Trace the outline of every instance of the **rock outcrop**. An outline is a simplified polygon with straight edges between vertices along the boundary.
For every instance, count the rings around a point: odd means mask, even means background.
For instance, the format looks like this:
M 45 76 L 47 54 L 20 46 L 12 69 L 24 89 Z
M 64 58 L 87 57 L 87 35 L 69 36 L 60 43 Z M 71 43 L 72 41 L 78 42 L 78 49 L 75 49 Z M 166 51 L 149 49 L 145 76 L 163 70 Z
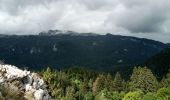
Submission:
M 10 86 L 11 91 L 13 91 L 17 90 L 21 93 L 22 93 L 25 99 L 28 100 L 51 100 L 51 99 L 50 95 L 49 95 L 44 83 L 43 79 L 36 73 L 31 73 L 31 72 L 26 70 L 22 70 L 16 67 L 17 66 L 8 65 L 4 65 L 0 64 L 0 86 L 1 86 L 9 88 Z M 0 95 L 2 95 L 2 91 L 0 91 Z

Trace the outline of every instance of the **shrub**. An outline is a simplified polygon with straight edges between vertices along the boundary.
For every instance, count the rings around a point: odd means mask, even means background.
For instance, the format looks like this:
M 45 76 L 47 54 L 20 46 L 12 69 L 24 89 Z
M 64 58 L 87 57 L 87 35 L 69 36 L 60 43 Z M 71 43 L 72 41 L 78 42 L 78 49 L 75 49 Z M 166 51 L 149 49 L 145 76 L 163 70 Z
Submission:
M 154 93 L 148 92 L 150 93 L 145 94 L 143 98 L 143 100 L 157 100 L 157 97 L 155 93 Z
M 170 88 L 162 88 L 158 90 L 157 93 L 158 100 L 170 100 Z
M 143 92 L 139 91 L 135 91 L 133 92 L 128 92 L 124 97 L 122 100 L 142 100 Z

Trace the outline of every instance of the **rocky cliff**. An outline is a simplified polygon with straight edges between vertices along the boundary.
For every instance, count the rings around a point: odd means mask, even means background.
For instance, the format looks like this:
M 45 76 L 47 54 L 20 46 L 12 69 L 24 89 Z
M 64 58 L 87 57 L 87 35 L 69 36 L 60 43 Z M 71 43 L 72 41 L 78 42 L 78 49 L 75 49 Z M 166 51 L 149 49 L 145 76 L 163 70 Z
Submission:
M 29 100 L 51 100 L 51 99 L 50 95 L 49 95 L 44 82 L 42 78 L 36 73 L 31 73 L 31 72 L 26 70 L 22 70 L 18 68 L 15 66 L 10 65 L 6 65 L 0 64 L 0 88 L 1 86 L 0 93 L 0 97 L 3 98 L 12 100 L 16 100 L 14 99 L 16 98 L 11 96 L 18 96 L 18 98 L 21 98 L 23 96 L 24 99 Z M 11 97 L 7 96 L 7 94 L 10 94 Z M 7 91 L 4 91 L 8 89 L 8 93 Z M 11 95 L 12 93 L 15 95 Z

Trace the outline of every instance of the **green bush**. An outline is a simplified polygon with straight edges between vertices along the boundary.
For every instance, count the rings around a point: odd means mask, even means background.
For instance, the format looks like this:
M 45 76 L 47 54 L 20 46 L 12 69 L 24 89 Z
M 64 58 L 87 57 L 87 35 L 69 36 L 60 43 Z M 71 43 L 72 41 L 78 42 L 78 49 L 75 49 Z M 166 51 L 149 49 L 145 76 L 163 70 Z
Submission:
M 158 90 L 157 93 L 158 100 L 170 100 L 170 88 L 162 88 Z
M 122 100 L 142 100 L 143 92 L 139 91 L 135 91 L 133 92 L 128 92 L 124 97 Z
M 89 92 L 85 94 L 83 100 L 94 100 L 94 97 L 92 92 Z
M 143 96 L 143 100 L 157 100 L 157 97 L 155 93 L 152 93 L 150 92 L 148 93 Z

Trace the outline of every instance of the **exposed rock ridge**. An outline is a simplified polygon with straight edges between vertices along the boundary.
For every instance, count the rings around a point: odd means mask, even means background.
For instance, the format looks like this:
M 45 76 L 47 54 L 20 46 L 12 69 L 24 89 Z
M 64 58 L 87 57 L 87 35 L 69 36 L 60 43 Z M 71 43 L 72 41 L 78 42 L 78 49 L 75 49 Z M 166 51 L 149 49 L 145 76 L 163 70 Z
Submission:
M 31 72 L 26 70 L 22 70 L 16 67 L 17 66 L 9 65 L 4 65 L 0 64 L 0 85 L 9 87 L 9 86 L 22 92 L 23 93 L 25 98 L 29 100 L 51 100 L 51 99 L 50 95 L 49 95 L 44 83 L 43 79 L 36 73 L 31 73 Z M 0 93 L 1 95 L 1 91 Z

